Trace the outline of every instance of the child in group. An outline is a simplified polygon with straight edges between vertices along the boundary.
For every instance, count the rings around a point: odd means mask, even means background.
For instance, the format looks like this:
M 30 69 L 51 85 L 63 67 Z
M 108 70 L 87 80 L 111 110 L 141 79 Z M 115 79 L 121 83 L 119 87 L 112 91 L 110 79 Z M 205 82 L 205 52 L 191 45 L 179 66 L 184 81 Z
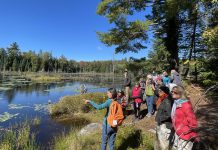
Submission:
M 116 100 L 117 96 L 117 94 L 116 89 L 112 88 L 109 88 L 107 92 L 108 100 L 105 100 L 107 101 L 103 103 L 98 105 L 94 101 L 90 100 L 85 100 L 85 103 L 88 104 L 88 103 L 92 105 L 92 106 L 98 110 L 105 109 L 107 109 L 106 114 L 103 121 L 102 137 L 102 141 L 101 150 L 106 150 L 107 144 L 107 139 L 109 139 L 109 144 L 110 150 L 114 150 L 114 144 L 117 132 L 117 127 L 113 127 L 109 125 L 107 120 L 109 113 L 111 103 L 112 105 L 113 100 Z
M 135 119 L 141 119 L 140 111 L 140 107 L 142 102 L 142 97 L 143 97 L 141 88 L 140 87 L 139 81 L 138 83 L 137 81 L 132 91 L 132 97 L 130 97 L 134 100 L 133 104 L 135 116 Z

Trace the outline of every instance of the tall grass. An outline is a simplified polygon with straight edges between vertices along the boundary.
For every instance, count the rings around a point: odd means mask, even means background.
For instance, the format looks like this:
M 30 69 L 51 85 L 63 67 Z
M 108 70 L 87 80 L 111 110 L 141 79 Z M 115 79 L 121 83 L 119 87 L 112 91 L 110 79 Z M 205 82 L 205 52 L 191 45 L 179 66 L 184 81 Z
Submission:
M 18 125 L 15 130 L 11 128 L 6 131 L 1 135 L 0 140 L 1 141 L 0 145 L 0 149 L 3 150 L 38 150 L 39 148 L 36 142 L 35 141 L 35 135 L 30 133 L 30 126 L 27 122 L 22 125 Z
M 92 108 L 84 104 L 83 99 L 93 99 L 97 103 L 101 103 L 107 99 L 105 93 L 89 93 L 87 94 L 63 97 L 58 103 L 54 104 L 51 108 L 51 115 L 56 118 L 60 118 L 60 120 L 66 120 L 70 119 L 73 120 L 78 117 L 83 118 L 89 122 L 101 122 L 105 114 L 105 110 L 101 111 L 97 111 Z M 53 150 L 84 150 L 86 149 L 91 150 L 95 150 L 100 149 L 101 143 L 101 131 L 100 129 L 91 133 L 87 135 L 81 135 L 83 136 L 78 135 L 79 129 L 74 129 L 64 136 L 64 134 L 60 136 L 55 138 L 53 145 Z M 141 130 L 134 126 L 123 126 L 119 127 L 115 144 L 115 149 L 121 150 L 125 149 L 129 150 L 133 149 L 146 150 L 153 150 L 153 134 L 145 132 Z M 82 124 L 83 127 L 86 124 Z
M 87 112 L 95 110 L 94 109 L 88 105 L 85 105 L 84 103 L 84 99 L 88 99 L 93 100 L 98 103 L 100 103 L 106 100 L 106 95 L 103 93 L 88 93 L 86 94 L 70 96 L 66 96 L 62 98 L 59 102 L 53 105 L 52 106 L 50 112 L 53 117 L 57 117 L 63 115 L 68 115 L 70 116 L 75 114 L 76 113 L 82 113 Z
M 153 136 L 152 134 L 143 132 L 133 126 L 121 126 L 118 131 L 115 143 L 115 149 L 120 150 L 129 150 L 133 149 L 144 150 L 153 150 Z M 65 135 L 63 135 L 55 139 L 54 150 L 84 150 L 86 149 L 91 150 L 95 150 L 100 149 L 101 143 L 101 130 L 96 131 L 90 134 L 81 136 L 76 133 L 79 131 L 72 130 L 69 134 Z

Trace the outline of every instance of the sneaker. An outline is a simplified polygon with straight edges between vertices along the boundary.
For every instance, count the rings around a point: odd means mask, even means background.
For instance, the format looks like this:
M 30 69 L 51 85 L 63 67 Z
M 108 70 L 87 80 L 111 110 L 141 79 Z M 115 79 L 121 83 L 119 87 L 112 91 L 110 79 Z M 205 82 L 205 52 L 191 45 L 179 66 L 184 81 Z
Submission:
M 145 116 L 149 118 L 151 117 L 151 114 L 149 113 Z

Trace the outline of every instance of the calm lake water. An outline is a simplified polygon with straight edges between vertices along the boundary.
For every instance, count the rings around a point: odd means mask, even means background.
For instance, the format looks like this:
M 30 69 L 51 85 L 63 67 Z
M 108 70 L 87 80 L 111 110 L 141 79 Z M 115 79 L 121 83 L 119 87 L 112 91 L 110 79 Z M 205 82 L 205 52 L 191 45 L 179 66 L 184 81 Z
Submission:
M 49 115 L 47 108 L 49 100 L 53 103 L 56 103 L 62 97 L 68 95 L 72 95 L 79 94 L 78 90 L 81 84 L 85 84 L 81 82 L 71 82 L 69 83 L 62 83 L 40 84 L 35 84 L 18 87 L 8 90 L 0 90 L 0 115 L 7 113 L 13 116 L 11 119 L 4 121 L 0 121 L 0 128 L 3 130 L 12 126 L 15 124 L 24 122 L 24 121 L 38 117 L 41 121 L 39 126 L 37 126 L 37 129 L 33 129 L 36 134 L 36 139 L 40 145 L 47 145 L 52 142 L 54 136 L 62 134 L 63 132 L 67 132 L 71 126 L 69 125 L 56 123 Z M 89 93 L 90 92 L 106 92 L 107 88 L 106 87 L 102 87 L 97 84 L 89 83 L 85 83 Z

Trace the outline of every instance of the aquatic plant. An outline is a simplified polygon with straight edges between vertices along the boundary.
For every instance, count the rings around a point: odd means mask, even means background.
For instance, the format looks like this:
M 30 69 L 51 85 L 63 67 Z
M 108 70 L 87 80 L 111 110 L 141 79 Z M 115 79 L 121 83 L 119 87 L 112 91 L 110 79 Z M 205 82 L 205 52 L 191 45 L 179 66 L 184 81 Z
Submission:
M 25 123 L 21 125 L 18 125 L 17 130 L 11 128 L 7 130 L 2 134 L 0 136 L 0 141 L 1 141 L 0 145 L 0 149 L 3 150 L 38 150 L 40 149 L 38 145 L 36 144 L 35 135 L 30 133 L 30 125 L 26 123 Z
M 32 108 L 29 106 L 23 106 L 19 104 L 10 104 L 8 105 L 9 109 L 19 109 L 28 108 Z
M 45 113 L 49 112 L 49 109 L 48 104 L 34 104 L 34 111 L 44 112 Z
M 7 113 L 9 112 L 5 112 L 2 114 L 0 114 L 0 122 L 4 122 L 13 118 L 14 118 L 19 115 L 19 113 L 13 114 Z
M 33 122 L 30 124 L 35 125 L 36 125 L 36 126 L 40 124 L 41 123 L 41 119 L 39 117 L 35 117 L 31 122 Z
M 13 89 L 10 87 L 0 87 L 0 91 L 5 91 Z

